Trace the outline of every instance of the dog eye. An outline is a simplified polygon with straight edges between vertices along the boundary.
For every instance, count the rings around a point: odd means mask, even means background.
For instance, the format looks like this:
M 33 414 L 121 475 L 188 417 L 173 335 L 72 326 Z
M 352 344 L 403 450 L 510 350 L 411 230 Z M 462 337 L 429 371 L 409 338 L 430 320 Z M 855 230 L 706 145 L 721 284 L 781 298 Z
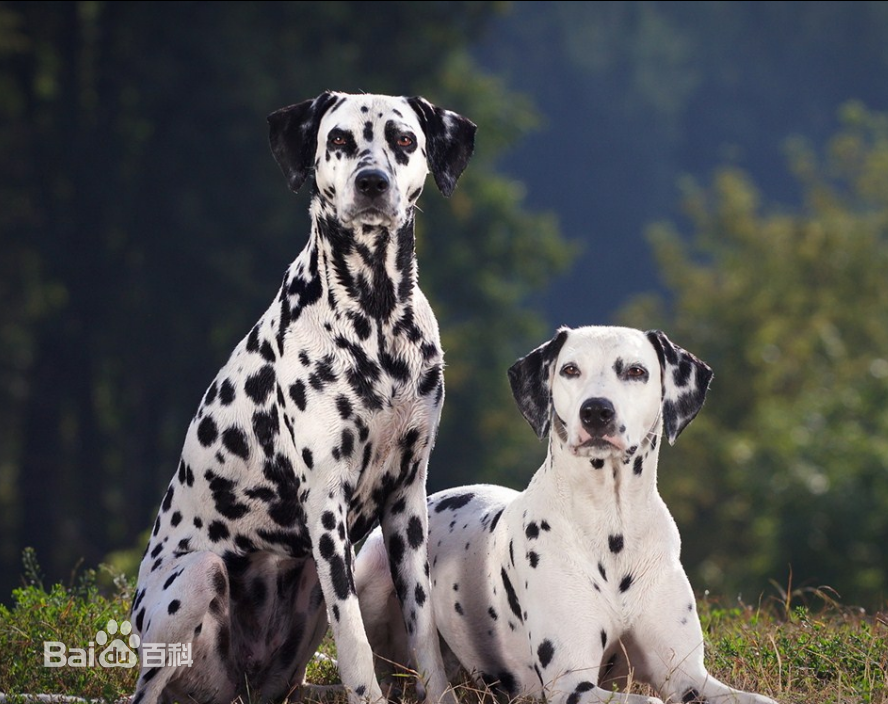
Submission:
M 336 132 L 330 134 L 328 140 L 331 145 L 336 146 L 345 146 L 347 142 L 346 138 L 343 134 Z
M 566 363 L 562 368 L 560 372 L 562 376 L 570 378 L 574 378 L 580 376 L 580 370 L 575 364 L 571 363 Z
M 413 145 L 414 141 L 413 137 L 409 135 L 404 134 L 397 138 L 396 142 L 399 147 L 408 147 Z
M 639 365 L 632 365 L 626 370 L 625 374 L 626 378 L 633 379 L 639 379 L 643 378 L 647 376 L 647 370 L 643 367 Z

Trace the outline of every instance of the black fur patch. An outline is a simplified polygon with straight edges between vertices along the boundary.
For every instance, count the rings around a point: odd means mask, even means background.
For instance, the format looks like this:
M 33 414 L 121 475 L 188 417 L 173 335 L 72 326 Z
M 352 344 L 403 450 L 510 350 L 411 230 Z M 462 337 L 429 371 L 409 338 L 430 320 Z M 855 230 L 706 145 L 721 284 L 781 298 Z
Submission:
M 354 593 L 354 586 L 351 580 L 351 576 L 341 556 L 336 555 L 329 561 L 331 577 L 335 593 L 338 599 L 343 600 L 348 598 L 350 594 Z
M 420 518 L 416 516 L 412 516 L 409 520 L 407 530 L 408 543 L 413 550 L 417 549 L 424 543 L 425 533 L 423 529 L 422 523 Z
M 541 667 L 545 668 L 549 665 L 554 655 L 555 650 L 554 646 L 550 640 L 546 639 L 538 646 L 537 653 Z
M 365 350 L 358 345 L 349 341 L 342 337 L 337 337 L 336 342 L 337 346 L 348 351 L 352 356 L 353 364 L 346 372 L 346 380 L 366 408 L 370 410 L 379 410 L 382 406 L 382 401 L 376 391 L 376 383 L 379 378 L 381 371 L 378 365 L 369 358 Z
M 266 361 L 270 362 L 274 362 L 276 358 L 274 351 L 270 343 L 266 340 L 264 340 L 261 345 L 260 350 L 260 354 Z
M 230 532 L 226 524 L 225 524 L 220 521 L 212 521 L 208 527 L 208 536 L 212 542 L 217 542 L 229 538 Z
M 437 389 L 442 377 L 440 365 L 433 365 L 423 376 L 418 386 L 418 393 L 422 396 L 428 395 L 433 391 Z
M 266 364 L 256 373 L 248 377 L 244 385 L 244 389 L 248 396 L 258 405 L 264 404 L 274 387 L 276 379 L 274 368 L 271 364 Z
M 388 552 L 390 561 L 392 565 L 400 565 L 403 560 L 405 552 L 405 546 L 403 538 L 399 534 L 394 534 L 389 538 Z
M 315 372 L 309 375 L 309 383 L 315 390 L 320 391 L 329 383 L 335 382 L 337 377 L 333 369 L 333 356 L 327 355 L 316 363 Z
M 234 482 L 214 474 L 211 470 L 206 470 L 205 477 L 208 481 L 215 507 L 218 513 L 227 518 L 233 520 L 243 517 L 250 510 L 246 505 L 238 501 L 234 492 Z M 211 540 L 213 534 L 211 525 Z
M 170 485 L 165 495 L 161 508 L 162 512 L 166 512 L 170 509 L 174 493 L 174 489 L 172 485 Z
M 336 405 L 340 418 L 347 419 L 353 414 L 353 407 L 351 402 L 345 395 L 338 395 L 336 399 Z
M 223 446 L 230 452 L 244 460 L 249 459 L 249 450 L 246 436 L 243 430 L 236 426 L 230 426 L 223 432 L 222 437 Z
M 580 694 L 590 691 L 596 686 L 591 682 L 587 681 L 583 681 L 578 683 L 574 691 L 566 700 L 566 704 L 576 704 L 579 700 Z
M 256 411 L 252 417 L 252 428 L 253 432 L 267 456 L 273 454 L 273 442 L 275 437 L 279 432 L 279 417 L 274 406 L 268 411 Z
M 218 436 L 218 432 L 217 427 L 213 419 L 209 416 L 205 416 L 198 425 L 197 432 L 198 439 L 201 445 L 205 447 L 209 447 L 215 441 Z
M 229 405 L 234 401 L 236 394 L 234 387 L 229 379 L 225 379 L 222 384 L 219 393 L 220 403 L 225 406 Z
M 290 397 L 300 411 L 304 411 L 306 407 L 306 388 L 304 383 L 302 380 L 298 380 L 289 386 L 289 393 Z
M 467 493 L 449 497 L 439 502 L 435 507 L 435 512 L 440 513 L 446 510 L 450 510 L 454 511 L 463 507 L 471 501 L 474 497 L 474 493 Z
M 517 617 L 519 621 L 523 622 L 523 615 L 517 595 L 505 569 L 501 568 L 501 578 L 506 592 L 509 605 L 512 612 Z

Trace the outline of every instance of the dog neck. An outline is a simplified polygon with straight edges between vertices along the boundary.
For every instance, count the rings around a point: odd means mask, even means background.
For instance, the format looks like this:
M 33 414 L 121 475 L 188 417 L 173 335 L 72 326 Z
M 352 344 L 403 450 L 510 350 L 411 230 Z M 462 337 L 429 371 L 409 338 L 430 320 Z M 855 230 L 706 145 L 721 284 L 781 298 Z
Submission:
M 306 272 L 318 278 L 320 289 L 320 296 L 336 314 L 345 315 L 359 324 L 375 322 L 380 326 L 396 322 L 400 317 L 399 312 L 410 306 L 413 299 L 417 276 L 415 252 L 414 214 L 411 208 L 404 223 L 398 227 L 383 225 L 370 225 L 358 222 L 345 224 L 326 210 L 316 196 L 311 205 L 312 227 L 307 250 L 310 270 L 312 261 L 316 262 L 313 271 Z
M 549 484 L 548 491 L 554 490 L 566 506 L 571 506 L 574 513 L 587 515 L 590 510 L 615 511 L 624 515 L 643 509 L 649 499 L 657 496 L 658 448 L 661 430 L 659 423 L 654 432 L 650 433 L 640 445 L 628 449 L 625 453 L 601 459 L 578 456 L 573 453 L 554 426 L 550 435 L 546 460 L 531 484 L 538 482 Z

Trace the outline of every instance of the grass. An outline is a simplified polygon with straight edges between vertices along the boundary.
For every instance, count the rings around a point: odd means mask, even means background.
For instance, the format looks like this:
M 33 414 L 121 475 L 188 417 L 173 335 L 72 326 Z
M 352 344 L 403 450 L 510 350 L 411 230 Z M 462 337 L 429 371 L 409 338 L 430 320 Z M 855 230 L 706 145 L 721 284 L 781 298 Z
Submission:
M 764 692 L 785 704 L 824 704 L 865 703 L 880 704 L 888 702 L 888 622 L 884 615 L 868 616 L 858 610 L 844 609 L 834 603 L 815 614 L 803 605 L 785 611 L 779 608 L 755 609 L 741 604 L 728 608 L 706 601 L 700 604 L 700 615 L 707 643 L 707 667 L 713 675 L 737 688 Z
M 789 599 L 757 607 L 738 603 L 727 605 L 707 597 L 699 602 L 699 612 L 706 640 L 708 670 L 716 677 L 740 689 L 764 693 L 785 704 L 888 704 L 888 616 L 844 608 L 830 600 L 815 611 L 805 606 L 794 606 Z M 132 581 L 103 571 L 86 571 L 70 584 L 44 587 L 32 553 L 25 553 L 25 586 L 14 591 L 12 608 L 0 606 L 0 690 L 14 702 L 19 694 L 60 693 L 110 702 L 118 701 L 133 692 L 137 673 L 135 668 L 44 668 L 42 641 L 56 641 L 84 648 L 111 619 L 121 622 L 126 618 L 132 596 Z M 319 660 L 310 664 L 308 680 L 328 685 L 337 681 L 337 671 L 329 661 Z M 461 702 L 493 704 L 493 699 L 470 686 L 459 689 Z M 320 650 L 333 657 L 335 648 L 329 634 Z M 633 686 L 633 692 L 652 694 L 643 687 Z
M 132 584 L 116 575 L 104 575 L 111 585 L 108 596 L 99 587 L 100 575 L 94 571 L 84 571 L 69 587 L 58 584 L 47 589 L 43 585 L 33 552 L 26 549 L 24 556 L 26 586 L 13 591 L 13 608 L 0 605 L 0 690 L 8 695 L 15 693 L 63 693 L 109 701 L 113 701 L 134 687 L 137 672 L 122 668 L 48 668 L 43 666 L 43 641 L 58 641 L 74 647 L 85 647 L 110 620 L 121 621 L 126 618 L 132 598 Z

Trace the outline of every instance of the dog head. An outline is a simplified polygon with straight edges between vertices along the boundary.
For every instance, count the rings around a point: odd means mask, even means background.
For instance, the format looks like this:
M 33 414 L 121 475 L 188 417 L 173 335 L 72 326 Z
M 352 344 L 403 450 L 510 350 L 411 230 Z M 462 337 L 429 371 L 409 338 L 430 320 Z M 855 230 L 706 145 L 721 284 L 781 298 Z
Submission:
M 650 436 L 658 434 L 660 421 L 671 444 L 702 408 L 712 375 L 711 369 L 692 354 L 674 344 L 660 331 L 643 332 L 627 328 L 609 327 L 584 327 L 576 329 L 561 328 L 554 338 L 517 361 L 509 370 L 510 384 L 519 409 L 541 439 L 547 435 L 553 424 L 559 437 L 573 455 L 599 458 L 629 455 Z
M 450 196 L 473 151 L 476 126 L 469 120 L 453 112 L 436 107 L 423 98 L 325 92 L 316 98 L 278 110 L 268 117 L 272 152 L 294 192 L 298 191 L 313 169 L 318 195 L 330 203 L 342 222 L 398 227 L 403 223 L 422 191 L 426 175 L 430 170 L 444 196 Z

